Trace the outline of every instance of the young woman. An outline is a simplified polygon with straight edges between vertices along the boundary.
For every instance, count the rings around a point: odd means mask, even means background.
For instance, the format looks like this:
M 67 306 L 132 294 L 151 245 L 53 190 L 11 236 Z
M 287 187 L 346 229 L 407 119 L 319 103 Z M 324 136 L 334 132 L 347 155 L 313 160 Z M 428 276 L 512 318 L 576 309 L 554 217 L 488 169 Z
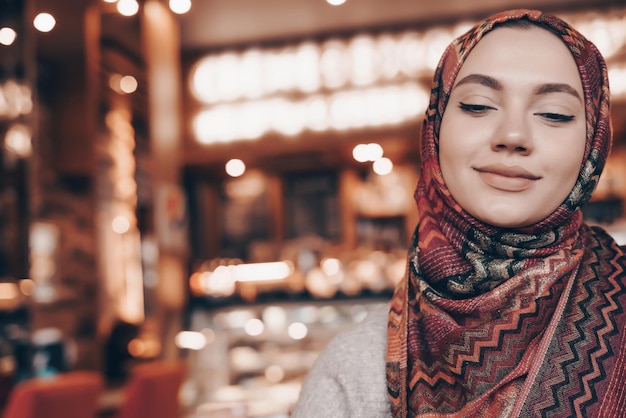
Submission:
M 309 373 L 293 417 L 545 417 L 622 417 L 626 410 L 626 256 L 603 230 L 583 224 L 581 208 L 589 199 L 603 169 L 611 143 L 608 82 L 605 62 L 594 45 L 560 19 L 537 11 L 515 10 L 493 15 L 453 42 L 446 50 L 437 69 L 422 132 L 422 169 L 415 195 L 419 219 L 408 255 L 407 277 L 397 287 L 388 311 L 379 312 L 329 344 Z

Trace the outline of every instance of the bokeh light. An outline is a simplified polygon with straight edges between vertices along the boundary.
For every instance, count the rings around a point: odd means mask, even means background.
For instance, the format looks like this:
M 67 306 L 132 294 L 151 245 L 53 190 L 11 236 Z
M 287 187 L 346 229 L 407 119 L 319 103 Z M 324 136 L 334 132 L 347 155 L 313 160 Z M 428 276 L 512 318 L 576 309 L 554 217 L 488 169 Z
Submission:
M 37 15 L 34 19 L 33 24 L 35 28 L 39 31 L 44 33 L 49 32 L 54 28 L 56 24 L 56 20 L 52 15 L 48 13 L 42 12 Z
M 4 27 L 0 28 L 0 44 L 7 46 L 13 44 L 13 43 L 17 37 L 17 34 L 14 29 L 7 27 Z
M 177 14 L 184 14 L 188 12 L 191 8 L 192 5 L 191 0 L 170 0 L 169 2 L 169 6 L 171 11 Z
M 242 160 L 238 159 L 231 159 L 226 163 L 225 168 L 226 173 L 232 177 L 238 177 L 244 174 L 246 170 L 246 165 Z

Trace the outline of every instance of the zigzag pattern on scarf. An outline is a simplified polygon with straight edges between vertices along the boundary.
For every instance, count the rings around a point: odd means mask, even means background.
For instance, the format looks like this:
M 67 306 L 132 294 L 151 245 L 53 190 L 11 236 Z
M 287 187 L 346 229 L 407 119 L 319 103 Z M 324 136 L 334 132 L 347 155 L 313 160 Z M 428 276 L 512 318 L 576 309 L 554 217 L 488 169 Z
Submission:
M 572 306 L 564 317 L 559 329 L 560 339 L 553 342 L 551 349 L 554 355 L 546 378 L 534 388 L 528 400 L 528 413 L 533 416 L 605 416 L 599 414 L 599 408 L 596 384 L 612 372 L 620 348 L 619 333 L 626 325 L 626 314 L 623 308 L 626 303 L 626 283 L 624 276 L 623 254 L 614 246 L 604 246 L 596 237 L 587 241 L 593 255 L 583 262 L 583 266 L 588 270 L 587 274 L 582 274 L 571 300 Z M 598 277 L 606 278 L 599 281 Z M 623 398 L 622 406 L 626 403 Z
M 551 276 L 549 271 L 568 259 L 553 262 L 543 278 L 534 279 L 518 290 L 522 296 L 509 305 L 499 316 L 493 313 L 491 327 L 480 327 L 481 318 L 472 318 L 462 325 L 466 331 L 456 344 L 444 341 L 420 341 L 420 331 L 429 315 L 418 315 L 408 331 L 408 343 L 415 355 L 409 358 L 404 382 L 397 381 L 395 391 L 389 386 L 393 405 L 394 396 L 399 396 L 401 386 L 406 385 L 408 398 L 412 400 L 407 411 L 410 417 L 430 412 L 451 413 L 462 411 L 464 406 L 485 393 L 494 391 L 494 382 L 504 386 L 527 373 L 527 365 L 537 359 L 523 359 L 534 354 L 533 344 L 528 344 L 529 333 L 539 339 L 550 318 L 542 310 L 558 301 L 564 283 L 557 283 L 546 289 L 544 295 L 535 300 L 531 297 L 539 292 Z M 541 374 L 540 384 L 536 385 L 529 396 L 523 416 L 598 416 L 599 401 L 596 388 L 597 382 L 602 381 L 611 373 L 620 349 L 619 332 L 626 322 L 626 282 L 624 275 L 623 254 L 615 247 L 605 246 L 594 234 L 590 234 L 586 255 L 593 254 L 582 262 L 587 274 L 580 274 L 571 298 L 571 305 L 558 328 L 559 339 L 555 340 L 545 357 L 550 358 Z M 401 330 L 402 307 L 398 305 L 399 299 L 394 297 L 390 310 L 390 329 Z M 426 351 L 432 343 L 442 347 L 448 346 L 443 361 L 433 360 Z M 430 300 L 439 300 L 438 293 L 425 291 L 411 309 L 425 310 L 418 306 Z M 438 327 L 445 332 L 448 319 L 437 313 L 428 329 Z M 398 375 L 399 364 L 387 364 L 388 369 Z M 620 401 L 620 407 L 626 407 L 626 397 Z
M 545 282 L 555 280 L 547 268 L 545 274 L 526 280 L 520 277 L 516 291 L 519 297 L 508 301 L 507 305 L 493 312 L 480 312 L 481 316 L 456 318 L 443 314 L 440 308 L 431 306 L 431 302 L 445 302 L 447 312 L 454 312 L 454 301 L 449 300 L 441 301 L 436 292 L 424 290 L 422 297 L 417 300 L 417 306 L 408 307 L 421 313 L 409 324 L 408 345 L 412 347 L 407 377 L 409 394 L 414 401 L 409 407 L 414 412 L 424 413 L 429 411 L 452 412 L 459 410 L 464 405 L 492 388 L 496 382 L 503 384 L 511 380 L 507 376 L 517 377 L 516 366 L 521 363 L 530 343 L 541 335 L 548 323 L 564 285 L 560 282 L 544 290 Z M 569 256 L 552 262 L 552 268 L 560 268 L 556 264 L 569 264 Z M 433 340 L 423 340 L 423 335 L 429 335 Z

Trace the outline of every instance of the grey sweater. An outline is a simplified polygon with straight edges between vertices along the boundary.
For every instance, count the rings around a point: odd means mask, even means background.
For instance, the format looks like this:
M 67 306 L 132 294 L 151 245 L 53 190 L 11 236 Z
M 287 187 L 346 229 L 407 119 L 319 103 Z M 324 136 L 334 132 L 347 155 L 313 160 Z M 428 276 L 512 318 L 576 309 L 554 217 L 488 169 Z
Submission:
M 307 376 L 298 401 L 292 414 L 292 418 L 380 418 L 391 417 L 390 406 L 387 394 L 385 368 L 387 325 L 387 309 L 376 309 L 365 320 L 346 332 L 335 337 L 322 352 Z

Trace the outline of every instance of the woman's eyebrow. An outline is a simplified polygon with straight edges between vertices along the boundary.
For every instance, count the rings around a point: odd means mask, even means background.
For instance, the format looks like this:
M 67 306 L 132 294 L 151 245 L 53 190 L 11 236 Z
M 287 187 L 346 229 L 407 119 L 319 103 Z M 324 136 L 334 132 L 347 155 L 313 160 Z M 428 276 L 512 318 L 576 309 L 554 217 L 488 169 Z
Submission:
M 464 84 L 474 83 L 479 84 L 498 91 L 502 90 L 502 86 L 500 82 L 494 78 L 486 75 L 480 74 L 469 74 L 457 82 L 454 88 Z
M 573 96 L 582 102 L 582 99 L 579 94 L 577 90 L 568 84 L 562 83 L 550 83 L 546 84 L 542 84 L 534 89 L 534 93 L 537 95 L 552 93 L 564 93 L 569 94 Z
M 539 86 L 534 89 L 533 94 L 540 95 L 551 93 L 566 93 L 573 96 L 582 102 L 582 99 L 577 90 L 570 85 L 565 83 L 547 83 Z M 503 89 L 502 84 L 494 78 L 490 76 L 482 74 L 469 74 L 457 82 L 454 87 L 455 88 L 461 85 L 474 83 L 479 84 L 498 91 Z

